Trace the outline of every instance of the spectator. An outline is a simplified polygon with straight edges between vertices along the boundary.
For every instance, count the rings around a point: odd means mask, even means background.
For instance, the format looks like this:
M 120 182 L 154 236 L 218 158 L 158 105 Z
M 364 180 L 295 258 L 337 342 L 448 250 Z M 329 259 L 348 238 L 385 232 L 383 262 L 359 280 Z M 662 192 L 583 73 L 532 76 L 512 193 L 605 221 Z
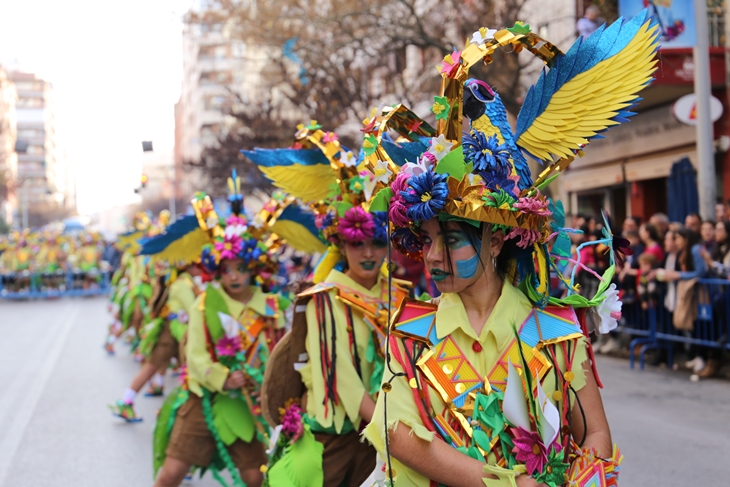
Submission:
M 600 9 L 595 5 L 590 5 L 585 11 L 584 16 L 576 22 L 576 29 L 581 37 L 586 38 L 596 31 L 602 22 L 600 20 Z
M 705 250 L 711 253 L 713 251 L 715 244 L 715 230 L 716 222 L 709 220 L 702 222 L 701 227 L 701 232 L 702 244 Z
M 640 218 L 633 216 L 629 216 L 624 220 L 622 228 L 622 233 L 625 238 L 628 238 L 628 232 L 638 232 L 639 227 L 640 223 Z
M 717 203 L 715 207 L 715 218 L 718 222 L 722 222 L 727 220 L 727 214 L 725 205 L 722 203 Z
M 669 229 L 669 220 L 666 214 L 662 213 L 657 213 L 651 216 L 649 221 L 657 230 L 661 241 L 663 241 L 664 237 Z
M 665 255 L 660 244 L 660 236 L 655 226 L 649 223 L 646 223 L 641 226 L 639 230 L 639 235 L 641 240 L 645 247 L 644 252 L 654 255 L 658 264 L 664 262 Z
M 637 282 L 637 292 L 642 309 L 646 310 L 657 305 L 659 300 L 659 292 L 655 276 L 652 271 L 658 267 L 659 262 L 653 253 L 645 252 L 639 256 L 638 260 L 639 266 Z
M 716 276 L 720 278 L 726 278 L 730 277 L 730 221 L 723 221 L 717 223 L 715 227 L 715 245 L 712 252 L 702 248 L 702 255 L 711 272 Z
M 699 234 L 701 230 L 701 226 L 702 220 L 700 216 L 696 213 L 691 213 L 686 216 L 684 226 L 689 230 L 695 233 Z
M 679 270 L 666 269 L 660 269 L 651 274 L 659 280 L 670 283 L 670 290 L 668 296 L 671 292 L 671 284 L 676 283 L 674 294 L 675 295 L 673 320 L 674 327 L 688 334 L 693 328 L 696 317 L 696 305 L 694 284 L 696 279 L 704 276 L 707 272 L 707 266 L 702 256 L 700 235 L 685 228 L 674 233 L 674 239 L 678 253 L 676 258 Z M 688 361 L 686 365 L 698 373 L 704 369 L 706 365 L 704 359 L 695 346 L 690 353 L 696 355 Z M 704 373 L 710 373 L 714 374 L 714 371 L 709 370 Z

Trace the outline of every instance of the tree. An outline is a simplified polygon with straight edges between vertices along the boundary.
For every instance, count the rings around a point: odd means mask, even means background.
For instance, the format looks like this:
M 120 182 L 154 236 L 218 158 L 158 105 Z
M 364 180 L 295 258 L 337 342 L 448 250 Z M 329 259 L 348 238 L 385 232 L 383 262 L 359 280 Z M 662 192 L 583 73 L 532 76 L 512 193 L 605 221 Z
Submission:
M 237 101 L 228 108 L 228 113 L 236 121 L 224 130 L 215 146 L 204 148 L 199 161 L 190 160 L 185 162 L 188 167 L 200 171 L 207 176 L 211 191 L 217 194 L 225 194 L 227 190 L 227 180 L 234 168 L 241 178 L 243 194 L 262 194 L 270 193 L 272 189 L 271 183 L 254 164 L 240 153 L 242 149 L 287 147 L 292 144 L 294 132 L 293 122 L 281 116 L 276 108 L 267 102 L 256 105 L 244 104 L 239 94 L 231 94 Z
M 364 117 L 370 109 L 384 101 L 390 103 L 403 102 L 413 107 L 420 103 L 430 104 L 439 87 L 439 78 L 434 67 L 445 55 L 463 48 L 465 41 L 489 19 L 490 27 L 514 25 L 526 0 L 341 0 L 326 2 L 313 2 L 306 0 L 213 0 L 211 9 L 190 14 L 186 20 L 191 23 L 224 23 L 231 35 L 246 42 L 249 46 L 273 53 L 281 51 L 289 60 L 301 66 L 301 75 L 291 80 L 290 98 L 302 111 L 334 128 Z M 516 114 L 522 94 L 521 71 L 533 60 L 499 53 L 494 60 L 499 62 L 499 70 L 474 69 L 473 76 L 485 79 L 497 88 L 508 111 Z

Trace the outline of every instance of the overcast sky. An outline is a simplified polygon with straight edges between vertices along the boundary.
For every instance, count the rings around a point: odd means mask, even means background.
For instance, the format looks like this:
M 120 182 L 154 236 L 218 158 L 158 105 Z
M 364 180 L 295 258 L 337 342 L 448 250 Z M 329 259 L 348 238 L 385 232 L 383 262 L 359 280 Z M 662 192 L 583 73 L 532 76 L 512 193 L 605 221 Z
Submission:
M 141 174 L 141 140 L 153 140 L 156 152 L 172 152 L 174 136 L 174 104 L 179 96 L 182 65 L 180 18 L 190 4 L 191 0 L 127 0 L 123 2 L 108 2 L 96 0 L 0 0 L 0 63 L 38 74 L 54 84 L 57 130 L 70 162 L 76 166 L 79 211 L 86 214 L 135 200 L 133 190 Z

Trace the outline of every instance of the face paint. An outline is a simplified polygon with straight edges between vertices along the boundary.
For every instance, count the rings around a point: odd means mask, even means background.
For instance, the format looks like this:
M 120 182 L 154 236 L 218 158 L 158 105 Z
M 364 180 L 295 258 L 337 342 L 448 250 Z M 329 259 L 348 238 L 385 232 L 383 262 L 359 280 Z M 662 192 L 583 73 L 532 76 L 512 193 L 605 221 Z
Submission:
M 360 266 L 364 269 L 369 271 L 374 269 L 376 265 L 375 261 L 368 260 L 370 261 L 364 261 L 360 262 Z
M 466 234 L 462 232 L 458 231 L 448 231 L 445 238 L 446 244 L 450 250 L 457 250 L 471 244 Z
M 465 279 L 469 279 L 473 277 L 476 273 L 478 268 L 479 260 L 479 256 L 475 253 L 471 258 L 463 260 L 456 261 L 456 265 L 457 277 Z

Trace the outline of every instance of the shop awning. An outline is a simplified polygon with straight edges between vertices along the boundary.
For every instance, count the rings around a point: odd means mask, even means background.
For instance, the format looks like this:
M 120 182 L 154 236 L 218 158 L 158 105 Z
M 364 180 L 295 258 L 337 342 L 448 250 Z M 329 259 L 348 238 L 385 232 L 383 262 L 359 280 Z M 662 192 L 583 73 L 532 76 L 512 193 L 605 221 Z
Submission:
M 629 159 L 625 164 L 625 179 L 629 182 L 668 177 L 670 173 L 673 164 L 685 157 L 689 158 L 693 166 L 697 167 L 697 155 L 695 147 L 687 148 L 649 157 Z
M 563 173 L 560 177 L 564 190 L 568 192 L 574 192 L 604 187 L 620 184 L 624 181 L 622 168 L 622 164 L 619 162 L 610 165 L 569 170 Z

